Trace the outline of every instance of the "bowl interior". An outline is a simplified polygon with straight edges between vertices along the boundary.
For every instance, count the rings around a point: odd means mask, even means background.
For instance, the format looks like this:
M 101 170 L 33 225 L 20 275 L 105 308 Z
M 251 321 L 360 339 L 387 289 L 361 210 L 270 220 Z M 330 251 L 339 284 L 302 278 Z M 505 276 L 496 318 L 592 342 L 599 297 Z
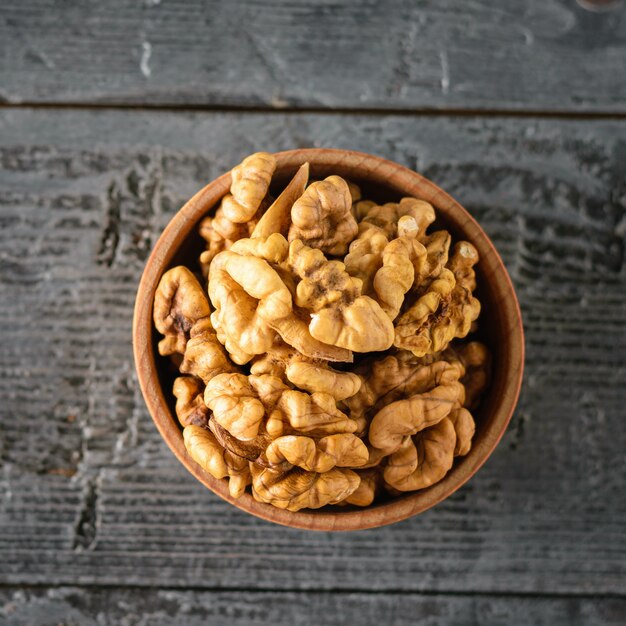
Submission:
M 256 502 L 249 493 L 234 501 L 228 493 L 226 482 L 214 479 L 188 457 L 182 444 L 182 434 L 175 417 L 172 384 L 178 373 L 169 360 L 158 355 L 156 348 L 159 338 L 151 320 L 151 307 L 158 280 L 167 269 L 179 264 L 198 270 L 197 259 L 205 244 L 197 233 L 199 221 L 214 210 L 230 184 L 230 175 L 224 175 L 196 194 L 173 219 L 157 243 L 147 265 L 139 290 L 135 314 L 134 340 L 138 373 L 145 399 L 158 428 L 178 458 L 205 485 L 240 508 L 265 519 L 291 526 L 323 530 L 346 530 L 373 527 L 398 521 L 433 506 L 466 482 L 487 458 L 503 434 L 517 401 L 523 366 L 523 340 L 520 314 L 515 293 L 500 257 L 482 229 L 460 205 L 432 183 L 414 172 L 383 159 L 358 153 L 334 150 L 297 150 L 277 154 L 278 168 L 272 184 L 273 196 L 281 190 L 302 162 L 309 160 L 312 178 L 319 179 L 331 174 L 338 174 L 358 184 L 366 198 L 382 202 L 396 201 L 405 196 L 415 196 L 432 202 L 439 218 L 430 231 L 442 226 L 451 232 L 454 242 L 465 239 L 473 243 L 479 251 L 480 260 L 476 268 L 478 288 L 476 292 L 482 306 L 478 332 L 471 336 L 487 344 L 492 354 L 492 380 L 480 406 L 474 413 L 476 430 L 471 451 L 467 456 L 455 459 L 455 465 L 442 481 L 427 489 L 380 501 L 365 509 L 353 507 L 325 507 L 322 511 L 307 510 L 294 513 Z

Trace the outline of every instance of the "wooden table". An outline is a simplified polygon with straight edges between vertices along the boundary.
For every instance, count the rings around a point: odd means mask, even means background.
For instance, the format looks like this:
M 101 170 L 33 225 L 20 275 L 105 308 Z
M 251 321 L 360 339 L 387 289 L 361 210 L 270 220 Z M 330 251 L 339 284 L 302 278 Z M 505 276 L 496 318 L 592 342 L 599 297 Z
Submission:
M 8 624 L 480 624 L 620 625 L 626 623 L 626 266 L 626 10 L 622 2 L 572 0 L 429 1 L 367 0 L 344 2 L 162 0 L 54 3 L 49 0 L 5 0 L 0 8 L 0 450 L 0 622 Z M 527 338 L 526 375 L 520 405 L 500 446 L 477 477 L 432 511 L 391 527 L 349 534 L 317 534 L 278 527 L 245 515 L 208 492 L 185 472 L 159 438 L 139 394 L 131 355 L 130 328 L 135 291 L 144 262 L 158 234 L 188 196 L 251 152 L 303 146 L 343 147 L 372 152 L 415 168 L 453 194 L 477 217 L 502 254 L 520 297 Z

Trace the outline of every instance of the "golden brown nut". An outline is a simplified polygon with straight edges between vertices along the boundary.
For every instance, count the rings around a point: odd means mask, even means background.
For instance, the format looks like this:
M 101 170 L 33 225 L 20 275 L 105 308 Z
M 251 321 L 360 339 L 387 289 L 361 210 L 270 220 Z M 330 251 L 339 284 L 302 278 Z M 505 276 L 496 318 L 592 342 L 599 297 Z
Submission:
M 156 328 L 165 337 L 159 343 L 158 348 L 161 355 L 168 355 L 174 353 L 184 353 L 191 329 L 195 323 L 209 316 L 211 312 L 207 297 L 194 275 L 185 266 L 177 266 L 165 272 L 160 281 L 155 294 L 153 314 Z
M 432 282 L 425 293 L 404 313 L 396 320 L 394 346 L 413 352 L 417 356 L 422 356 L 445 349 L 450 339 L 449 332 L 442 332 L 449 328 L 440 324 L 441 320 L 446 318 L 451 307 L 452 294 L 456 283 L 454 275 L 451 271 L 444 268 L 439 277 Z
M 426 488 L 442 479 L 452 466 L 453 462 L 456 438 L 454 427 L 449 419 L 444 418 L 437 424 L 418 433 L 415 437 L 407 439 L 398 450 L 389 457 L 388 463 L 384 470 L 384 477 L 387 484 L 399 491 L 411 491 Z
M 361 385 L 361 380 L 358 375 L 351 372 L 341 372 L 333 369 L 324 362 L 307 359 L 296 356 L 290 359 L 285 371 L 287 379 L 296 386 L 303 390 L 311 392 L 321 392 L 331 394 L 335 400 L 340 401 L 353 396 L 359 389 Z
M 383 259 L 383 251 L 389 242 L 382 229 L 374 228 L 375 227 L 363 230 L 359 229 L 358 237 L 350 244 L 349 252 L 344 259 L 346 271 L 352 276 L 361 280 L 362 284 L 361 293 L 364 295 L 375 296 L 373 289 L 373 283 L 376 272 L 382 267 Z
M 475 248 L 467 242 L 458 242 L 455 247 L 455 252 L 449 263 L 450 269 L 444 268 L 438 278 L 431 283 L 426 293 L 397 320 L 394 345 L 410 350 L 417 356 L 445 350 L 452 339 L 465 337 L 469 333 L 472 324 L 477 318 L 480 312 L 480 303 L 472 294 L 472 290 L 475 286 L 475 277 L 473 266 L 478 262 L 478 254 Z
M 410 216 L 415 219 L 418 233 L 418 237 L 424 237 L 427 228 L 434 222 L 436 217 L 434 208 L 431 204 L 425 201 L 414 198 L 403 198 L 399 204 L 399 220 L 403 216 Z
M 341 433 L 354 433 L 357 428 L 356 423 L 345 414 L 337 408 L 335 400 L 330 394 L 317 392 L 310 394 L 293 390 L 287 390 L 282 395 L 278 404 L 286 421 L 292 429 L 300 433 L 313 434 L 320 436 Z
M 199 228 L 199 235 L 209 243 L 214 242 L 217 238 L 233 242 L 244 237 L 248 236 L 248 227 L 247 223 L 234 223 L 225 216 L 222 208 L 218 207 L 214 215 L 205 217 L 201 222 Z
M 293 347 L 281 341 L 273 346 L 266 354 L 257 356 L 252 360 L 250 370 L 253 375 L 268 374 L 290 382 L 304 391 L 329 393 L 338 401 L 354 395 L 360 386 L 361 380 L 357 375 L 350 372 L 342 372 L 332 369 L 325 360 L 306 357 Z
M 210 431 L 198 426 L 190 425 L 183 430 L 183 438 L 185 447 L 190 456 L 206 471 L 219 480 L 229 475 L 229 492 L 232 497 L 239 498 L 244 492 L 246 487 L 251 481 L 251 476 L 247 461 L 223 449 Z
M 454 427 L 456 435 L 456 442 L 454 450 L 454 456 L 464 456 L 470 451 L 472 443 L 472 439 L 475 433 L 475 422 L 470 412 L 465 408 L 459 408 L 454 410 L 449 414 L 448 418 Z
M 286 459 L 293 463 L 293 446 L 303 444 L 305 438 L 287 439 L 282 436 L 306 434 L 319 440 L 320 451 L 335 456 L 343 450 L 342 454 L 347 454 L 346 441 L 352 441 L 352 436 L 343 442 L 327 435 L 351 433 L 355 427 L 354 422 L 337 409 L 334 399 L 328 394 L 320 393 L 308 394 L 289 389 L 279 378 L 269 375 L 252 375 L 233 374 L 215 377 L 207 386 L 205 393 L 205 401 L 215 414 L 211 422 L 211 429 L 226 448 L 250 460 L 257 460 L 270 443 L 270 439 L 279 437 L 283 441 L 271 448 L 276 456 L 282 449 Z M 351 443 L 360 447 L 363 458 L 367 460 L 367 451 L 364 445 Z M 287 444 L 292 451 L 290 456 L 284 451 Z M 357 461 L 351 456 L 350 465 L 357 465 Z M 274 464 L 273 457 L 268 456 L 269 462 Z M 229 440 L 229 436 L 235 437 L 238 441 Z M 249 446 L 243 442 L 253 442 Z M 345 447 L 338 448 L 339 443 Z
M 464 388 L 460 382 L 453 382 L 448 384 L 438 385 L 429 391 L 414 395 L 408 398 L 390 403 L 377 412 L 370 425 L 368 436 L 371 444 L 388 454 L 395 452 L 408 437 L 437 423 L 449 415 L 456 405 L 462 404 L 464 397 Z
M 221 251 L 230 249 L 233 244 L 243 238 L 250 237 L 253 231 L 257 229 L 258 223 L 264 214 L 267 198 L 251 219 L 244 223 L 234 223 L 226 218 L 221 207 L 218 208 L 214 216 L 205 217 L 200 224 L 199 233 L 207 243 L 207 249 L 201 253 L 199 260 L 203 277 L 208 277 L 210 264 L 214 257 Z
M 217 219 L 217 215 L 205 217 L 200 224 L 199 231 L 200 236 L 206 241 L 206 249 L 201 254 L 199 258 L 199 263 L 201 268 L 202 274 L 205 278 L 208 276 L 209 268 L 212 259 L 220 252 L 228 248 L 232 245 L 233 241 L 225 238 L 213 225 Z M 217 212 L 221 212 L 220 208 Z
M 280 339 L 264 354 L 255 356 L 251 362 L 250 371 L 252 375 L 271 375 L 286 380 L 286 369 L 290 360 L 293 356 L 298 354 L 297 350 Z
M 225 347 L 229 354 L 232 361 L 238 364 L 245 364 L 256 354 L 261 354 L 271 347 L 276 338 L 276 334 L 261 317 L 256 314 L 258 301 L 252 297 L 226 272 L 219 270 L 212 265 L 213 278 L 209 282 L 209 290 L 210 296 L 216 308 L 211 320 L 216 330 L 218 339 Z
M 321 251 L 305 246 L 299 239 L 290 243 L 288 263 L 289 267 L 301 280 L 297 286 L 296 304 L 300 307 L 312 312 L 309 329 L 312 336 L 322 342 L 357 352 L 377 351 L 389 348 L 393 341 L 393 325 L 388 317 L 376 302 L 367 296 L 361 296 L 361 282 L 348 274 L 343 263 L 336 261 L 328 261 Z
M 276 161 L 273 155 L 264 152 L 260 152 L 249 156 L 232 170 L 232 181 L 229 194 L 222 200 L 221 207 L 225 218 L 234 223 L 241 223 L 248 222 L 258 210 L 269 189 L 270 182 L 276 166 Z
M 404 216 L 410 216 L 415 220 L 417 231 L 416 237 L 422 238 L 427 228 L 435 220 L 435 212 L 431 204 L 415 198 L 405 197 L 398 203 L 387 203 L 381 206 L 375 205 L 370 207 L 367 211 L 362 213 L 361 223 L 365 229 L 372 225 L 377 227 L 383 230 L 388 238 L 392 239 L 398 236 L 397 226 L 400 219 Z
M 268 416 L 273 412 L 280 401 L 283 395 L 290 388 L 280 378 L 270 375 L 250 375 L 248 379 L 251 385 L 264 405 Z
M 284 237 L 279 233 L 274 233 L 264 238 L 259 237 L 255 238 L 243 238 L 233 243 L 229 251 L 235 253 L 241 256 L 251 256 L 277 264 L 283 261 L 288 255 L 289 245 Z
M 400 350 L 394 356 L 396 364 L 391 363 L 389 369 L 384 370 L 387 380 L 377 388 L 384 392 L 379 397 L 374 407 L 377 410 L 393 401 L 419 393 L 423 393 L 436 386 L 454 383 L 462 377 L 465 371 L 464 367 L 458 360 L 448 361 L 440 355 L 433 355 L 429 358 L 419 358 L 408 351 Z
M 441 272 L 448 260 L 448 255 L 451 238 L 447 231 L 436 231 L 430 235 L 421 237 L 420 242 L 424 245 L 424 249 L 420 249 L 412 256 L 414 271 L 413 291 L 423 292 L 432 281 L 440 276 Z M 405 217 L 399 221 L 399 225 L 404 220 L 409 218 Z
M 397 224 L 400 232 L 408 232 L 391 241 L 385 248 L 382 255 L 383 264 L 374 277 L 373 285 L 377 295 L 377 299 L 383 309 L 392 321 L 396 318 L 404 301 L 404 296 L 414 284 L 415 274 L 415 263 L 420 269 L 427 255 L 427 250 L 416 238 L 418 230 L 417 223 L 413 217 L 402 216 Z M 408 224 L 409 228 L 405 231 Z
M 176 403 L 175 410 L 180 424 L 184 427 L 191 425 L 202 426 L 207 426 L 210 415 L 210 412 L 203 400 L 204 386 L 197 378 L 185 376 L 175 378 L 173 389 L 173 393 L 176 398 Z
M 362 381 L 361 389 L 352 397 L 347 399 L 342 403 L 347 407 L 351 419 L 355 420 L 358 426 L 356 433 L 364 437 L 373 416 L 380 410 L 393 402 L 426 392 L 439 385 L 453 384 L 463 375 L 465 370 L 458 359 L 453 361 L 421 359 L 406 351 L 400 351 L 383 359 L 371 359 L 364 362 L 356 369 Z M 376 465 L 386 454 L 375 448 L 370 448 L 370 460 L 367 466 Z
M 278 275 L 265 260 L 252 256 L 240 255 L 229 250 L 218 254 L 211 264 L 209 276 L 209 295 L 215 307 L 211 320 L 217 332 L 218 338 L 225 346 L 234 361 L 240 364 L 246 363 L 256 354 L 262 354 L 270 349 L 276 338 L 276 332 L 267 324 L 271 319 L 288 317 L 292 312 L 291 294 Z M 261 239 L 249 240 L 264 243 Z
M 265 409 L 246 376 L 238 373 L 225 373 L 212 378 L 206 386 L 204 397 L 205 403 L 213 412 L 213 419 L 234 436 L 242 440 L 249 440 L 256 437 L 263 418 L 265 414 Z
M 337 176 L 330 176 L 324 180 L 312 183 L 294 204 L 291 211 L 292 226 L 289 231 L 289 241 L 300 240 L 309 246 L 316 248 L 329 255 L 341 255 L 345 254 L 350 243 L 356 235 L 358 228 L 351 211 L 352 202 L 349 188 L 345 180 Z
M 277 406 L 283 395 L 289 388 L 281 379 L 270 375 L 248 376 L 236 374 L 222 376 L 212 380 L 205 391 L 205 402 L 214 412 L 214 418 L 211 422 L 210 426 L 214 433 L 226 448 L 251 460 L 256 459 L 269 443 L 268 437 L 280 436 L 284 429 L 284 414 Z M 253 444 L 244 446 L 246 450 L 256 450 L 254 456 L 241 452 L 236 447 L 242 442 L 253 442 Z M 237 439 L 239 441 L 230 441 L 225 433 Z M 219 429 L 213 428 L 214 423 L 219 425 Z
M 234 455 L 252 462 L 259 462 L 263 455 L 272 438 L 262 426 L 259 431 L 259 434 L 254 439 L 243 441 L 231 435 L 226 429 L 222 428 L 216 420 L 212 419 L 209 422 L 209 428 L 220 445 L 226 450 Z
M 489 383 L 490 376 L 491 362 L 489 352 L 484 344 L 477 342 L 471 342 L 454 350 L 460 355 L 461 361 L 464 365 L 466 369 L 465 375 L 461 380 L 465 387 L 466 391 L 466 395 L 465 406 L 471 409 L 476 408 L 484 391 Z
M 353 362 L 353 357 L 352 352 L 348 349 L 334 345 L 331 345 L 312 336 L 307 321 L 300 316 L 298 312 L 294 313 L 282 319 L 273 320 L 270 325 L 274 330 L 278 332 L 282 339 L 304 356 L 314 359 L 322 359 L 335 362 Z
M 231 250 L 225 251 L 216 256 L 211 265 L 209 277 L 209 295 L 216 309 L 211 318 L 219 340 L 223 343 L 235 362 L 241 364 L 248 362 L 253 356 L 267 352 L 276 341 L 276 331 L 288 343 L 306 356 L 341 361 L 351 361 L 351 354 L 343 348 L 325 344 L 312 336 L 305 322 L 294 314 L 291 293 L 279 274 L 264 258 L 277 262 L 286 249 L 286 242 L 280 234 L 274 234 L 266 239 L 244 239 L 232 245 L 243 254 Z M 263 257 L 252 256 L 252 252 Z
M 351 181 L 346 180 L 349 190 L 351 198 L 351 201 L 353 205 L 357 202 L 360 201 L 362 196 L 360 187 L 355 183 Z
M 362 219 L 368 214 L 371 209 L 377 205 L 374 201 L 370 200 L 359 200 L 353 204 L 352 212 L 357 222 L 361 222 Z
M 260 467 L 251 463 L 253 497 L 258 501 L 268 503 L 282 509 L 297 511 L 303 508 L 316 509 L 329 504 L 335 504 L 345 499 L 357 489 L 360 482 L 359 476 L 353 471 L 346 469 L 334 468 L 325 473 L 308 472 L 299 468 L 295 468 L 287 472 Z
M 472 244 L 466 241 L 460 241 L 455 245 L 453 254 L 447 266 L 455 274 L 456 284 L 471 292 L 476 288 L 475 272 L 474 267 L 479 262 L 479 257 L 478 252 Z
M 225 451 L 224 456 L 227 463 L 229 476 L 229 492 L 232 497 L 236 499 L 240 498 L 244 493 L 247 486 L 251 484 L 252 478 L 249 467 L 249 462 L 245 459 Z
M 183 434 L 184 444 L 190 456 L 204 469 L 217 479 L 220 479 L 228 475 L 228 469 L 224 460 L 223 455 L 224 451 L 211 432 L 197 425 L 190 425 L 184 428 Z
M 372 469 L 358 470 L 356 472 L 360 478 L 360 483 L 356 490 L 342 501 L 342 504 L 350 504 L 356 506 L 366 507 L 372 504 L 381 486 L 382 479 L 380 470 L 377 467 Z
M 375 412 L 391 402 L 427 391 L 438 385 L 456 382 L 465 372 L 463 366 L 457 358 L 453 363 L 443 359 L 437 360 L 428 360 L 415 357 L 411 352 L 401 350 L 382 359 L 370 359 L 360 364 L 356 371 L 362 382 L 360 389 L 354 396 L 344 400 L 352 419 L 359 420 L 368 410 Z
M 277 438 L 270 443 L 265 453 L 270 467 L 283 466 L 287 465 L 287 470 L 292 466 L 296 466 L 308 471 L 319 472 L 326 472 L 335 467 L 359 467 L 368 461 L 368 451 L 362 440 L 350 433 L 341 433 L 324 437 L 318 440 L 304 436 L 288 435 Z
M 363 466 L 367 463 L 369 456 L 367 448 L 361 439 L 353 434 L 347 433 L 340 433 L 321 438 L 317 442 L 318 449 L 332 459 L 334 466 L 355 468 Z
M 195 323 L 190 332 L 190 337 L 186 346 L 183 360 L 178 369 L 183 373 L 190 374 L 202 379 L 206 385 L 213 377 L 221 373 L 234 371 L 234 367 L 229 359 L 212 326 L 209 318 L 205 318 Z

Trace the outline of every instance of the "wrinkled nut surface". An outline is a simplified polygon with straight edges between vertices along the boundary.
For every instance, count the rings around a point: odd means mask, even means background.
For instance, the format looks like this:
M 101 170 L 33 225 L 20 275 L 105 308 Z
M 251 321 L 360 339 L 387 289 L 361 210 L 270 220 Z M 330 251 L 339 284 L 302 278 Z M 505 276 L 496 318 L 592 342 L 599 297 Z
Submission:
M 344 432 L 353 433 L 357 430 L 357 424 L 344 413 L 337 408 L 335 399 L 329 393 L 317 392 L 310 394 L 290 389 L 282 394 L 279 404 L 286 420 L 291 428 L 301 433 L 332 434 Z
M 395 452 L 402 444 L 407 436 L 411 436 L 422 430 L 439 422 L 450 413 L 456 404 L 464 402 L 464 389 L 461 383 L 456 382 L 437 386 L 430 391 L 414 395 L 409 398 L 392 402 L 377 412 L 371 423 L 369 431 L 369 439 L 372 445 L 388 454 Z
M 335 467 L 358 467 L 366 463 L 369 455 L 365 444 L 355 435 L 348 433 L 325 436 L 317 441 L 309 437 L 292 435 L 281 436 L 271 442 L 265 452 L 269 465 L 274 467 L 286 462 L 291 466 L 299 467 L 308 471 L 319 472 L 326 472 Z
M 279 508 L 295 511 L 305 508 L 316 509 L 326 505 L 336 504 L 344 500 L 358 488 L 360 481 L 358 474 L 348 469 L 334 468 L 324 473 L 308 472 L 299 468 L 294 468 L 288 472 L 276 471 L 269 468 L 260 468 L 252 463 L 252 494 L 256 500 L 273 505 Z
M 435 219 L 435 211 L 431 204 L 415 198 L 404 198 L 398 203 L 387 203 L 383 205 L 373 205 L 369 206 L 359 203 L 359 208 L 362 216 L 360 220 L 361 224 L 360 228 L 376 227 L 382 230 L 390 240 L 398 235 L 398 224 L 401 218 L 405 216 L 411 217 L 415 220 L 416 237 L 422 238 L 427 228 Z
M 387 484 L 399 491 L 411 491 L 428 487 L 442 479 L 452 466 L 453 462 L 456 439 L 455 429 L 450 420 L 445 418 L 435 425 L 422 431 L 412 438 L 407 439 L 398 450 L 391 455 L 384 471 L 384 478 Z
M 324 180 L 312 183 L 300 198 L 294 202 L 291 212 L 292 225 L 289 230 L 289 241 L 300 240 L 309 246 L 317 248 L 327 255 L 344 255 L 358 231 L 358 226 L 351 211 L 352 201 L 349 187 L 345 180 L 337 176 L 330 176 Z
M 365 507 L 371 505 L 380 489 L 382 481 L 381 471 L 377 468 L 363 470 L 357 471 L 360 481 L 359 485 L 354 492 L 341 502 L 344 504 L 350 504 L 356 506 Z
M 464 456 L 470 452 L 472 440 L 475 432 L 475 422 L 470 412 L 465 408 L 459 408 L 454 410 L 449 414 L 448 418 L 454 427 L 456 436 L 456 442 L 454 450 L 454 456 Z
M 197 268 L 205 279 L 204 288 L 190 269 L 179 265 L 163 274 L 154 298 L 154 325 L 163 337 L 158 349 L 181 374 L 174 381 L 175 406 L 187 454 L 216 480 L 227 479 L 231 496 L 239 499 L 249 488 L 257 501 L 290 511 L 334 505 L 368 507 L 379 500 L 428 487 L 443 479 L 457 458 L 469 454 L 477 427 L 473 414 L 489 384 L 492 362 L 485 344 L 459 341 L 475 330 L 481 306 L 475 295 L 478 254 L 471 242 L 455 241 L 445 229 L 427 232 L 437 218 L 433 205 L 416 197 L 380 204 L 365 197 L 358 185 L 334 175 L 318 181 L 305 162 L 282 190 L 276 188 L 274 155 L 256 152 L 233 169 L 230 190 L 215 211 L 200 222 L 199 233 L 206 243 Z
M 191 425 L 202 426 L 207 426 L 210 416 L 210 411 L 204 402 L 204 386 L 200 381 L 193 377 L 189 377 L 185 376 L 176 378 L 173 387 L 173 393 L 176 398 L 175 410 L 180 423 L 184 427 Z
M 271 179 L 276 167 L 276 162 L 274 156 L 263 151 L 249 156 L 239 165 L 232 170 L 232 180 L 229 194 L 222 200 L 221 207 L 225 217 L 233 223 L 243 223 L 249 221 L 257 211 L 268 192 Z
M 251 219 L 244 223 L 235 223 L 226 218 L 221 207 L 217 209 L 215 216 L 209 216 L 203 219 L 199 227 L 199 234 L 206 242 L 206 250 L 201 253 L 199 263 L 203 277 L 207 278 L 211 261 L 219 252 L 229 249 L 236 241 L 250 236 L 257 229 L 258 223 L 264 216 L 265 200 Z
M 255 355 L 264 353 L 270 349 L 276 338 L 276 333 L 268 323 L 275 319 L 282 319 L 290 315 L 292 310 L 291 294 L 274 269 L 262 258 L 248 254 L 238 254 L 229 250 L 218 254 L 211 264 L 209 275 L 209 295 L 215 308 L 211 320 L 226 348 L 236 363 L 242 364 L 247 362 Z M 260 239 L 250 240 L 259 248 L 265 241 Z
M 350 244 L 349 252 L 344 259 L 346 271 L 352 276 L 361 280 L 362 284 L 361 293 L 365 295 L 376 297 L 373 287 L 374 277 L 383 264 L 383 253 L 389 242 L 383 231 L 377 228 L 372 228 L 364 230 L 360 230 L 357 238 Z
M 330 394 L 335 400 L 340 401 L 354 396 L 358 391 L 361 385 L 361 380 L 357 374 L 350 372 L 343 372 L 335 370 L 323 362 L 312 362 L 301 357 L 291 359 L 285 370 L 285 375 L 289 381 L 299 388 L 312 393 L 319 392 Z
M 229 491 L 232 497 L 237 498 L 242 496 L 246 487 L 252 481 L 248 462 L 224 449 L 217 441 L 211 432 L 199 426 L 191 425 L 185 428 L 183 432 L 183 441 L 188 453 L 201 467 L 215 478 L 220 479 L 229 476 Z
M 413 285 L 417 271 L 419 277 L 427 255 L 427 250 L 416 238 L 418 230 L 414 219 L 410 217 L 403 217 L 398 221 L 399 227 L 405 219 L 403 226 L 410 225 L 412 228 L 386 245 L 382 253 L 382 267 L 378 269 L 374 277 L 373 284 L 379 303 L 392 321 L 397 317 L 403 304 L 405 295 Z
M 309 328 L 312 336 L 319 341 L 356 352 L 380 351 L 389 348 L 393 341 L 393 325 L 378 303 L 366 296 L 361 295 L 362 284 L 360 280 L 349 275 L 345 270 L 345 265 L 338 261 L 328 261 L 321 251 L 305 245 L 299 239 L 290 243 L 288 265 L 292 272 L 300 278 L 296 292 L 296 305 L 312 313 Z
M 154 309 L 154 322 L 157 329 L 164 337 L 159 343 L 159 353 L 164 356 L 176 353 L 184 354 L 190 332 L 195 323 L 208 317 L 211 312 L 207 298 L 198 281 L 189 269 L 179 266 L 166 271 L 160 281 L 155 294 Z
M 183 373 L 198 377 L 206 384 L 215 376 L 222 373 L 233 371 L 233 366 L 224 348 L 218 339 L 215 331 L 212 326 L 209 318 L 205 318 L 195 323 L 190 332 L 190 337 L 185 348 L 184 357 L 178 369 Z
M 489 384 L 491 368 L 491 360 L 489 352 L 486 346 L 479 342 L 471 342 L 459 347 L 457 352 L 465 368 L 466 372 L 462 380 L 466 390 L 466 395 L 465 406 L 471 410 L 477 408 L 483 393 Z

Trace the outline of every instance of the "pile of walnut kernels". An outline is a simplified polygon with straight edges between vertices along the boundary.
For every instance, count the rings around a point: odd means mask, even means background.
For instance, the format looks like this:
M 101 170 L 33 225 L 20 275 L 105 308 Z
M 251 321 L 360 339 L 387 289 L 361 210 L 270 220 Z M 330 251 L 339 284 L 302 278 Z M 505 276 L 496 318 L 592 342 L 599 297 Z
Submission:
M 454 457 L 469 453 L 475 428 L 472 413 L 489 379 L 489 355 L 483 344 L 454 342 L 474 329 L 481 305 L 473 295 L 478 254 L 473 245 L 461 240 L 451 249 L 451 236 L 445 229 L 426 233 L 436 216 L 431 204 L 413 197 L 382 205 L 363 199 L 357 186 L 337 176 L 309 183 L 309 164 L 304 164 L 276 200 L 268 194 L 276 164 L 273 155 L 257 152 L 232 170 L 232 186 L 215 213 L 202 221 L 199 232 L 208 244 L 200 257 L 199 275 L 180 265 L 163 274 L 154 299 L 154 323 L 164 337 L 159 344 L 159 354 L 169 356 L 181 374 L 174 382 L 176 409 L 189 455 L 216 479 L 228 478 L 230 495 L 238 499 L 250 484 L 254 499 L 291 511 L 334 504 L 366 506 L 386 492 L 394 495 L 427 487 L 442 479 L 452 466 Z

